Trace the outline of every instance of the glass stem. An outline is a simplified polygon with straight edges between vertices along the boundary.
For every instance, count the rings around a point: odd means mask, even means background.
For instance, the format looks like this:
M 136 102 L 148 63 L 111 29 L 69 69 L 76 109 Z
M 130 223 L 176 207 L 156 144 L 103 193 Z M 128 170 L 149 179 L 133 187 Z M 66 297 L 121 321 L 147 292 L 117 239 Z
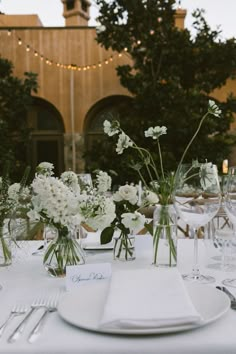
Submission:
M 194 278 L 198 278 L 200 275 L 199 267 L 198 262 L 198 232 L 197 234 L 198 230 L 195 228 L 193 228 L 194 236 L 194 262 L 192 270 L 192 275 L 193 273 Z

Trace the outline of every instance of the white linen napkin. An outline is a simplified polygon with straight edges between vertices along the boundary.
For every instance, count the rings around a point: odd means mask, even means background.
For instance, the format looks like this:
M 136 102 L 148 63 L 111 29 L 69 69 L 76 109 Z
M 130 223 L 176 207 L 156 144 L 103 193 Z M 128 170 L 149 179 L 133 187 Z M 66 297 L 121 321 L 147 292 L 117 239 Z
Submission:
M 118 271 L 113 274 L 111 279 L 110 286 L 104 308 L 103 314 L 100 323 L 100 328 L 145 329 L 150 329 L 168 326 L 174 326 L 197 323 L 202 320 L 200 315 L 194 307 L 184 284 L 181 276 L 177 269 L 145 269 Z

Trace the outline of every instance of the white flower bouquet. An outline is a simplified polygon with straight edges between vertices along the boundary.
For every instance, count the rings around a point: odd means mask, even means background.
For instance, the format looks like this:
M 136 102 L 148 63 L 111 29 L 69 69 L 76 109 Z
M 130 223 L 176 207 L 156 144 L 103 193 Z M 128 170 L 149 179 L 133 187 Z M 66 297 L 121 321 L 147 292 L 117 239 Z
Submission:
M 111 198 L 99 193 L 96 188 L 92 189 L 88 189 L 81 194 L 79 198 L 79 211 L 83 219 L 83 222 L 94 230 L 102 230 L 111 224 L 115 217 L 115 206 Z
M 159 158 L 159 165 L 158 168 L 150 151 L 137 145 L 121 128 L 119 121 L 104 121 L 104 133 L 111 137 L 117 135 L 118 135 L 118 139 L 116 147 L 116 152 L 121 155 L 125 149 L 131 149 L 135 150 L 139 157 L 138 164 L 133 164 L 133 168 L 138 172 L 139 177 L 146 189 L 155 193 L 160 205 L 167 206 L 172 204 L 172 195 L 175 181 L 175 177 L 191 145 L 199 132 L 202 125 L 205 120 L 209 115 L 220 116 L 221 111 L 215 103 L 215 102 L 209 99 L 207 112 L 203 116 L 200 121 L 196 131 L 190 140 L 179 162 L 176 172 L 166 173 L 164 169 L 160 141 L 160 136 L 167 134 L 167 128 L 164 126 L 149 127 L 144 133 L 146 138 L 151 138 L 156 142 Z M 154 246 L 154 254 L 157 255 L 157 249 L 161 235 L 163 230 L 166 230 L 165 237 L 170 248 L 170 264 L 176 263 L 176 248 L 171 235 L 171 225 L 173 222 L 167 214 L 168 208 L 164 208 L 159 214 L 161 219 L 157 221 L 159 226 L 154 229 L 148 225 L 145 226 L 153 236 Z M 144 176 L 144 171 L 148 177 L 148 183 Z M 156 256 L 154 259 L 154 265 L 158 261 Z M 173 257 L 174 262 L 171 261 Z
M 61 276 L 65 275 L 65 269 L 67 265 L 72 265 L 79 264 L 84 262 L 83 255 L 75 236 L 76 236 L 77 229 L 81 223 L 83 217 L 80 215 L 78 195 L 79 197 L 79 190 L 78 181 L 76 184 L 76 174 L 70 171 L 63 173 L 61 179 L 52 176 L 52 173 L 45 172 L 43 173 L 37 173 L 36 176 L 31 185 L 32 190 L 31 207 L 27 215 L 31 221 L 37 221 L 42 223 L 46 226 L 54 227 L 57 231 L 57 237 L 49 244 L 44 256 L 44 264 L 49 273 L 54 276 Z
M 104 229 L 101 234 L 101 243 L 104 244 L 110 242 L 113 237 L 115 241 L 114 250 L 114 258 L 117 259 L 127 260 L 131 260 L 135 258 L 134 250 L 134 234 L 141 230 L 144 226 L 145 222 L 145 216 L 138 212 L 139 207 L 138 200 L 138 191 L 135 186 L 126 184 L 126 185 L 119 187 L 118 191 L 113 195 L 113 199 L 115 206 L 115 217 L 111 225 Z

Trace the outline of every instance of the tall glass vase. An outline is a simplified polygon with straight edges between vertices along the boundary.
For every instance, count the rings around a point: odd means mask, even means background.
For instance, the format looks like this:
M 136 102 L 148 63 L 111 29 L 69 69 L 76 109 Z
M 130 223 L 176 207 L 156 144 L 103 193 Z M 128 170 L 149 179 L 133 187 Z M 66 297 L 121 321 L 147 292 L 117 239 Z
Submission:
M 0 267 L 2 267 L 9 266 L 12 262 L 11 241 L 12 243 L 11 235 L 9 231 L 8 230 L 6 225 L 2 226 L 0 226 Z
M 47 245 L 45 250 L 43 262 L 45 268 L 50 275 L 54 277 L 64 277 L 66 274 L 66 266 L 85 264 L 85 260 L 83 251 L 76 237 L 76 233 L 69 230 L 65 227 L 61 227 L 63 228 L 57 229 L 56 235 Z
M 173 205 L 156 205 L 153 215 L 153 263 L 155 266 L 166 267 L 175 267 L 177 264 L 177 215 L 175 209 Z

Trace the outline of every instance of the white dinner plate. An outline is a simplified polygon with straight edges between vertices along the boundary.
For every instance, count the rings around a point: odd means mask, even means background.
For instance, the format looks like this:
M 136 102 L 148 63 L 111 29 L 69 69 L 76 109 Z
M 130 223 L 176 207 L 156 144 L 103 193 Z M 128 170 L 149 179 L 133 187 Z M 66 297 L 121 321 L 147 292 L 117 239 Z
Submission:
M 104 244 L 96 243 L 87 244 L 85 243 L 83 247 L 84 250 L 113 250 L 113 243 Z
M 59 303 L 58 310 L 59 314 L 64 320 L 73 325 L 84 329 L 103 333 L 122 334 L 130 335 L 137 334 L 147 335 L 148 334 L 153 334 L 170 333 L 194 329 L 210 323 L 218 319 L 228 311 L 230 307 L 230 301 L 227 295 L 213 287 L 194 283 L 186 284 L 186 286 L 192 301 L 196 309 L 204 320 L 200 323 L 148 329 L 119 329 L 99 328 L 99 324 L 102 314 L 106 298 L 109 282 L 105 280 L 102 281 L 92 282 L 80 287 L 76 291 L 67 293 L 62 297 Z
M 114 245 L 114 241 L 113 240 L 110 242 L 106 244 L 101 244 L 100 241 L 100 233 L 99 231 L 97 232 L 89 232 L 87 233 L 87 237 L 81 240 L 82 242 L 82 246 L 84 250 L 106 250 L 113 250 Z

